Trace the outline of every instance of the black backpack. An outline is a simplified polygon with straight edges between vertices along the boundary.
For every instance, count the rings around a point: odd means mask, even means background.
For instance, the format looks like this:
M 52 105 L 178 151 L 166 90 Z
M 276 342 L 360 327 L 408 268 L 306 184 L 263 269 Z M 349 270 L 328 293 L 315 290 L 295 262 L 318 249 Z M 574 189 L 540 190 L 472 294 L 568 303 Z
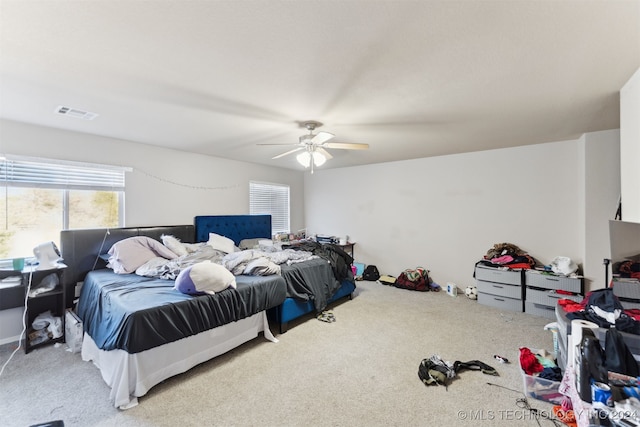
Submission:
M 631 351 L 625 342 L 622 334 L 614 328 L 611 328 L 607 330 L 605 337 L 605 364 L 606 370 L 611 371 L 625 375 L 636 377 L 640 374 L 640 370 L 636 361 Z
M 368 265 L 364 270 L 362 276 L 363 280 L 371 281 L 375 281 L 379 279 L 380 277 L 379 271 L 375 265 Z

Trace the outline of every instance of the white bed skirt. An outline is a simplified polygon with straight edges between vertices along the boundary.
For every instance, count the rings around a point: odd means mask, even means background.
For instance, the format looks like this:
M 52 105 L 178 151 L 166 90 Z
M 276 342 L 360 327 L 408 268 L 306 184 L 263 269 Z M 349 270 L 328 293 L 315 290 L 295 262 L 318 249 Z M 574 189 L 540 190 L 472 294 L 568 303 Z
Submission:
M 123 350 L 104 351 L 99 349 L 91 337 L 85 332 L 81 353 L 83 361 L 92 361 L 100 369 L 103 379 L 111 389 L 110 399 L 118 409 L 128 409 L 137 405 L 137 397 L 143 396 L 154 386 L 168 378 L 184 372 L 197 365 L 224 353 L 254 338 L 262 331 L 267 339 L 273 342 L 278 341 L 270 331 L 265 310 L 247 318 L 218 327 L 184 339 L 134 354 L 130 354 Z

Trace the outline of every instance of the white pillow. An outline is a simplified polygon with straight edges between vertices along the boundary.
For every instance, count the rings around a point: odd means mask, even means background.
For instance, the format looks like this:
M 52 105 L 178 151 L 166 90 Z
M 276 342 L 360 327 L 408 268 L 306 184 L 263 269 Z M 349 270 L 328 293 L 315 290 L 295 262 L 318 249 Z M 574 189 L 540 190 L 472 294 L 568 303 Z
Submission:
M 161 239 L 164 245 L 170 250 L 179 256 L 183 256 L 188 254 L 187 248 L 185 246 L 179 239 L 171 235 L 161 235 Z
M 226 237 L 213 233 L 209 233 L 209 239 L 207 243 L 212 247 L 217 250 L 227 253 L 231 253 L 235 252 L 235 246 L 234 241 Z

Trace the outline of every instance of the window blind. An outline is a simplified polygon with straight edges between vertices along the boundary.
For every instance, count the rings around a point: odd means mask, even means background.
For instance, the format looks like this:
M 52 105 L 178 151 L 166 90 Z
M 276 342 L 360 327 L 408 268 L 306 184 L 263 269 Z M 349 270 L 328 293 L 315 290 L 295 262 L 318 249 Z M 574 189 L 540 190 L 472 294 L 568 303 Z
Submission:
M 272 217 L 272 233 L 290 233 L 290 189 L 288 185 L 275 184 L 254 182 L 250 182 L 250 214 L 254 215 L 261 214 L 270 214 Z
M 22 187 L 60 189 L 118 191 L 125 191 L 125 172 L 128 168 L 103 165 L 63 161 L 12 157 L 0 160 L 0 183 L 4 182 L 5 186 Z

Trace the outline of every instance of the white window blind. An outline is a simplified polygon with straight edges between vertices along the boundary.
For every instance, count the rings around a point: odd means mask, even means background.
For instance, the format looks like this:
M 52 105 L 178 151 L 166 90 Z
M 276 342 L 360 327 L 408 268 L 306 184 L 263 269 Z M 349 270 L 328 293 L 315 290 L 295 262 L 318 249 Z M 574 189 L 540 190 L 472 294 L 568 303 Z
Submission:
M 290 233 L 290 189 L 288 185 L 275 184 L 254 182 L 250 182 L 250 214 L 254 215 L 261 214 L 270 214 L 272 217 L 272 234 L 279 233 Z
M 122 167 L 53 160 L 35 159 L 16 157 L 0 160 L 0 183 L 4 182 L 6 186 L 20 187 L 60 189 L 93 190 L 124 191 L 125 187 L 125 174 L 126 168 Z

